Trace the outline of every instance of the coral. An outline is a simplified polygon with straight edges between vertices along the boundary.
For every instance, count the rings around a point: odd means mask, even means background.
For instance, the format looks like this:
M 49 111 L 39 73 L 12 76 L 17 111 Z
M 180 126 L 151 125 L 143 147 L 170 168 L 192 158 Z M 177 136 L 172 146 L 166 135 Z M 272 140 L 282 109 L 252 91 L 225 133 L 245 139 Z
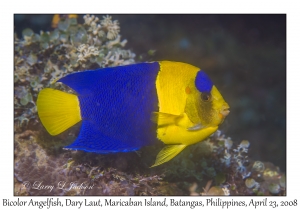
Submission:
M 90 58 L 94 58 L 99 55 L 99 53 L 98 48 L 93 46 L 89 46 L 85 44 L 81 44 L 77 49 L 77 62 L 81 63 L 84 67 L 87 60 L 88 62 Z
M 232 149 L 227 147 L 226 141 L 230 140 L 230 138 L 225 138 L 224 135 L 220 135 L 220 133 L 216 133 L 208 140 L 218 146 L 215 147 L 214 154 L 215 160 L 211 160 L 214 166 L 217 171 L 217 174 L 222 173 L 226 174 L 225 180 L 218 184 L 217 179 L 217 175 L 214 179 L 217 186 L 223 188 L 221 189 L 227 188 L 228 194 L 233 195 L 285 195 L 285 184 L 280 185 L 280 180 L 283 180 L 283 183 L 285 183 L 285 175 L 281 172 L 280 172 L 279 168 L 270 163 L 264 163 L 260 161 L 254 161 L 249 158 L 247 154 L 249 149 L 250 145 L 249 141 L 245 140 L 241 141 L 241 143 Z
M 85 22 L 83 25 L 79 24 L 76 18 L 66 18 L 59 21 L 55 30 L 46 32 L 42 31 L 38 35 L 28 28 L 23 30 L 21 40 L 15 34 L 14 39 L 14 45 L 15 49 L 14 58 L 15 63 L 14 70 L 15 95 L 14 102 L 16 115 L 15 119 L 25 130 L 29 122 L 37 119 L 35 104 L 38 92 L 43 88 L 51 86 L 66 89 L 59 84 L 52 84 L 60 78 L 71 72 L 83 71 L 89 69 L 95 69 L 110 66 L 125 65 L 134 63 L 135 54 L 128 50 L 123 49 L 127 41 L 121 39 L 118 21 L 113 21 L 111 16 L 106 16 L 100 21 L 98 17 L 86 15 L 83 18 Z
M 106 27 L 107 33 L 107 37 L 108 39 L 112 39 L 116 38 L 120 31 L 120 29 L 119 24 L 117 20 L 112 21 L 110 16 L 106 15 L 108 16 L 103 16 L 103 21 L 102 19 L 101 24 L 105 29 Z
M 39 137 L 39 133 L 28 130 L 15 136 L 15 195 L 167 195 L 165 194 L 180 195 L 184 193 L 174 185 L 162 180 L 162 176 L 154 175 L 141 175 L 138 173 L 127 173 L 112 167 L 105 167 L 105 165 L 120 160 L 113 158 L 109 158 L 105 160 L 102 155 L 90 154 L 86 158 L 90 161 L 86 161 L 84 157 L 85 153 L 78 154 L 77 152 L 59 151 L 55 155 L 47 154 L 47 150 L 43 149 L 43 147 L 37 144 Z M 81 160 L 77 159 L 79 155 Z
M 185 194 L 196 195 L 285 195 L 285 175 L 279 169 L 272 164 L 251 160 L 248 156 L 248 152 L 250 145 L 249 141 L 243 140 L 236 146 L 230 137 L 225 137 L 219 130 L 205 141 L 196 144 L 189 147 L 171 161 L 165 165 L 162 171 L 165 176 L 164 180 L 177 183 L 177 185 Z

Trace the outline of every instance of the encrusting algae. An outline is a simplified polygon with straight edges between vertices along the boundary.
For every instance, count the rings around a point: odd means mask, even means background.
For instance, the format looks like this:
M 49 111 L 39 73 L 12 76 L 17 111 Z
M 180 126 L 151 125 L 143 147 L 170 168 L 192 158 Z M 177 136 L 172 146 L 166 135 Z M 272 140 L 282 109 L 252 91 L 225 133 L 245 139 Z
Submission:
M 14 59 L 15 63 L 14 73 L 15 137 L 14 163 L 15 167 L 15 195 L 285 195 L 285 176 L 274 164 L 251 160 L 247 154 L 251 143 L 245 140 L 238 145 L 229 138 L 217 131 L 206 140 L 188 147 L 170 161 L 159 167 L 149 168 L 153 163 L 155 156 L 162 148 L 162 144 L 158 141 L 154 145 L 142 148 L 141 151 L 128 153 L 100 154 L 77 151 L 68 151 L 61 149 L 72 143 L 78 135 L 81 123 L 55 137 L 50 136 L 42 126 L 37 115 L 36 101 L 39 92 L 45 88 L 52 88 L 74 94 L 74 90 L 55 82 L 73 72 L 80 72 L 84 70 L 126 65 L 135 63 L 135 54 L 129 50 L 125 50 L 126 40 L 121 40 L 119 23 L 110 16 L 104 16 L 101 20 L 95 16 L 85 15 L 83 18 L 84 24 L 78 24 L 77 18 L 61 16 L 53 31 L 36 34 L 30 29 L 24 29 L 21 40 L 15 35 L 14 43 L 15 51 Z M 65 182 L 66 187 L 61 189 L 57 187 L 60 181 Z M 70 182 L 76 182 L 78 186 L 70 189 Z M 37 181 L 36 188 L 27 186 Z M 196 129 L 202 126 L 202 124 L 192 127 Z M 51 190 L 52 185 L 56 186 Z

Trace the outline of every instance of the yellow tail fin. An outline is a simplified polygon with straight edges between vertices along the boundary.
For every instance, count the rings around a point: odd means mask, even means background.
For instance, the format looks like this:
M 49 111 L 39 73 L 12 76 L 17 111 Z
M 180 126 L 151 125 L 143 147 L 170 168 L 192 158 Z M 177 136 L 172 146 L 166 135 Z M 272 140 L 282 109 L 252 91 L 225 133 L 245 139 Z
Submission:
M 52 135 L 57 135 L 79 122 L 81 119 L 80 109 L 78 97 L 76 95 L 67 93 L 57 90 L 49 88 L 44 88 L 46 89 L 41 90 L 38 96 L 37 101 L 37 109 L 39 117 L 42 123 L 48 132 Z

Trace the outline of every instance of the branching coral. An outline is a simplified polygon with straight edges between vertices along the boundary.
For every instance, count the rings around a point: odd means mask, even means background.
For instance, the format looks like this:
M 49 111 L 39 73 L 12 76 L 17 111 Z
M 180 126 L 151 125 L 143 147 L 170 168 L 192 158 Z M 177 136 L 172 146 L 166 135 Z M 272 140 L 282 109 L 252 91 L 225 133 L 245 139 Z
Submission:
M 96 23 L 99 21 L 99 18 L 94 16 L 95 15 L 89 16 L 91 15 L 86 15 L 82 18 L 84 18 L 85 24 L 90 26 L 89 31 L 92 32 L 93 35 L 97 35 L 99 32 L 101 28 L 101 25 Z
M 93 46 L 89 46 L 85 44 L 80 45 L 77 49 L 77 53 L 78 51 L 77 55 L 78 57 L 77 62 L 80 62 L 82 65 L 84 67 L 86 62 L 90 59 L 95 57 L 99 55 L 99 53 L 98 48 Z
M 111 40 L 116 38 L 120 31 L 120 29 L 118 21 L 116 20 L 112 21 L 112 19 L 111 21 L 112 17 L 108 15 L 107 16 L 103 16 L 103 21 L 102 19 L 101 24 L 107 31 L 107 38 Z

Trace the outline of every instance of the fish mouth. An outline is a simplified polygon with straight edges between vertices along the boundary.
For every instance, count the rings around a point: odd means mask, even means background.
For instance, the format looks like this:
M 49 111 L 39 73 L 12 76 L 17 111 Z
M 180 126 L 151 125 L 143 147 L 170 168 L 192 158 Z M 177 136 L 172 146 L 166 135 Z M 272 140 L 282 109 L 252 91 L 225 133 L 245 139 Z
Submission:
M 223 117 L 225 117 L 230 113 L 229 109 L 226 109 L 220 112 Z
M 231 108 L 227 105 L 229 104 L 225 104 L 225 106 L 224 104 L 220 112 L 220 113 L 224 118 L 230 113 L 229 108 Z

